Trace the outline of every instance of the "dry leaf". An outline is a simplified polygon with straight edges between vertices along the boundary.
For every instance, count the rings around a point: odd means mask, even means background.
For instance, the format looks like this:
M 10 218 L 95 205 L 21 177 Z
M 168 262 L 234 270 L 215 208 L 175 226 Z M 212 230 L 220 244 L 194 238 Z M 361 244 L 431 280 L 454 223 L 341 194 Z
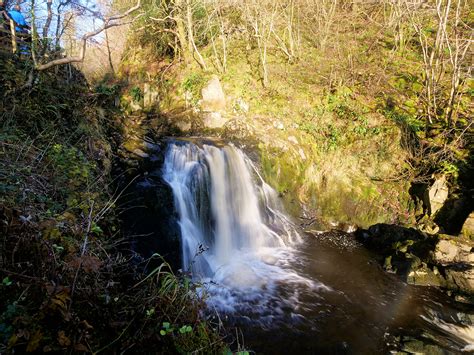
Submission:
M 27 346 L 26 351 L 29 352 L 33 352 L 38 349 L 39 346 L 42 339 L 43 335 L 40 330 L 37 330 L 29 340 Z
M 70 259 L 67 263 L 69 267 L 73 269 L 78 269 L 80 266 L 87 273 L 98 272 L 100 268 L 102 265 L 102 261 L 98 258 L 94 256 L 90 256 L 84 255 L 86 256 L 79 257 L 75 256 L 71 258 Z
M 59 344 L 63 347 L 69 347 L 71 344 L 71 340 L 66 336 L 64 331 L 59 331 L 58 334 L 58 340 Z

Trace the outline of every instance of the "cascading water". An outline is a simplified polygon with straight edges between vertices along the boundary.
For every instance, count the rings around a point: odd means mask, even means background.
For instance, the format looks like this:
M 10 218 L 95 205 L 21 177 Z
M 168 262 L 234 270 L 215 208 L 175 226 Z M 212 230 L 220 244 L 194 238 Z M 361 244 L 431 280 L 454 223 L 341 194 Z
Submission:
M 275 291 L 280 284 L 298 284 L 313 288 L 321 285 L 303 278 L 290 269 L 287 262 L 292 258 L 292 245 L 302 241 L 293 224 L 283 213 L 276 191 L 264 182 L 251 162 L 242 151 L 231 145 L 220 147 L 205 144 L 201 147 L 191 142 L 180 141 L 169 144 L 166 154 L 162 175 L 172 188 L 176 205 L 179 215 L 182 239 L 183 269 L 190 272 L 194 278 L 207 284 L 207 290 L 210 295 L 210 303 L 222 310 L 233 311 L 252 307 L 252 312 L 275 312 L 279 307 L 264 307 L 269 302 L 280 305 L 290 300 L 296 306 L 295 295 L 287 295 L 286 299 L 276 299 Z
M 368 252 L 347 235 L 324 233 L 318 238 L 307 236 L 303 242 L 294 225 L 282 211 L 276 192 L 264 182 L 249 158 L 243 152 L 232 145 L 225 146 L 180 140 L 169 143 L 161 172 L 164 179 L 171 187 L 181 230 L 182 268 L 202 285 L 200 289 L 210 309 L 215 308 L 229 322 L 242 326 L 244 335 L 254 349 L 270 353 L 294 352 L 301 353 L 385 353 L 405 347 L 421 339 L 429 344 L 434 342 L 442 348 L 451 351 L 473 350 L 471 345 L 474 314 L 461 305 L 454 304 L 444 295 L 424 289 L 414 288 L 383 272 Z

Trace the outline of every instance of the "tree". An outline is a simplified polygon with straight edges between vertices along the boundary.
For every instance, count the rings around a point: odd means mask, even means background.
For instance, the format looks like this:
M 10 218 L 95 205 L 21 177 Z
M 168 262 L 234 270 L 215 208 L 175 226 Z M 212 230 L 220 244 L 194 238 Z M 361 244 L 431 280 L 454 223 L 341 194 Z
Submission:
M 88 40 L 94 37 L 110 28 L 124 25 L 123 20 L 141 7 L 141 0 L 139 0 L 135 5 L 123 13 L 110 16 L 104 16 L 99 12 L 87 8 L 70 0 L 66 0 L 58 4 L 58 15 L 56 33 L 56 46 L 60 43 L 60 39 L 62 35 L 70 26 L 74 21 L 74 17 L 71 12 L 63 18 L 66 24 L 60 31 L 60 9 L 72 4 L 80 8 L 93 14 L 96 18 L 100 19 L 103 23 L 99 28 L 88 32 L 83 35 L 80 40 L 79 54 L 54 59 L 50 60 L 50 56 L 47 55 L 47 51 L 51 49 L 49 45 L 51 41 L 49 41 L 50 26 L 52 21 L 52 0 L 47 0 L 47 17 L 43 27 L 42 39 L 40 41 L 37 35 L 36 26 L 33 15 L 33 46 L 32 53 L 35 64 L 35 70 L 40 71 L 46 70 L 57 65 L 61 65 L 83 61 L 86 52 Z M 34 15 L 35 5 L 34 0 L 32 0 L 31 7 Z M 36 48 L 42 48 L 39 52 L 40 56 L 37 58 Z

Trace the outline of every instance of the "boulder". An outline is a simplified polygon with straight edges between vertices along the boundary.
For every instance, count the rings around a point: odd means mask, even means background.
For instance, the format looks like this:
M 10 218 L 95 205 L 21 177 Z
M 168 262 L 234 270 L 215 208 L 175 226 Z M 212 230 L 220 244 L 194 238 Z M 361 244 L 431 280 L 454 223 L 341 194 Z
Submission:
M 443 235 L 440 235 L 440 238 L 446 238 L 444 239 L 440 239 L 436 245 L 433 258 L 436 263 L 443 265 L 447 265 L 451 263 L 461 263 L 474 264 L 474 253 L 472 252 L 474 245 L 463 238 L 451 237 Z
M 226 99 L 220 82 L 218 77 L 214 75 L 208 83 L 204 87 L 202 90 L 202 96 L 201 107 L 204 112 L 216 112 L 225 110 L 226 104 Z
M 405 228 L 397 225 L 377 224 L 372 226 L 367 230 L 358 230 L 356 234 L 357 238 L 368 247 L 374 250 L 382 257 L 384 270 L 396 273 L 408 283 L 423 286 L 437 286 L 467 295 L 474 295 L 474 241 L 469 238 L 459 236 L 459 237 L 443 234 L 430 235 L 411 228 Z
M 470 237 L 474 237 L 474 212 L 471 212 L 465 221 L 462 228 L 462 232 L 461 233 L 465 236 Z
M 221 128 L 226 124 L 227 120 L 220 112 L 209 112 L 203 114 L 203 122 L 205 127 L 208 128 Z
M 449 193 L 449 189 L 447 183 L 446 178 L 443 174 L 442 176 L 436 179 L 432 186 L 428 188 L 425 192 L 425 204 L 428 210 L 428 214 L 431 216 L 435 215 L 442 207 L 448 198 Z
M 470 294 L 474 294 L 474 265 L 470 264 L 455 264 L 445 269 L 445 277 L 447 281 L 447 286 L 449 289 L 458 290 L 464 293 Z

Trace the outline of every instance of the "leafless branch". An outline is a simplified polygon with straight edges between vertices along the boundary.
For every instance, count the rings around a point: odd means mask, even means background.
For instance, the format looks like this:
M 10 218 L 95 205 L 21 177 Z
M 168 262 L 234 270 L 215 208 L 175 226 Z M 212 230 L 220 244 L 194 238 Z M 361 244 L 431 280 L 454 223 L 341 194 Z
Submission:
M 87 45 L 87 40 L 99 34 L 105 30 L 109 28 L 121 26 L 127 23 L 114 22 L 122 19 L 128 16 L 133 12 L 140 8 L 141 4 L 141 0 L 138 0 L 137 4 L 122 14 L 118 14 L 104 19 L 104 25 L 97 30 L 86 33 L 81 39 L 81 48 L 79 56 L 74 56 L 62 58 L 50 61 L 50 62 L 38 65 L 36 68 L 39 71 L 46 70 L 54 66 L 77 62 L 83 62 L 85 54 Z

